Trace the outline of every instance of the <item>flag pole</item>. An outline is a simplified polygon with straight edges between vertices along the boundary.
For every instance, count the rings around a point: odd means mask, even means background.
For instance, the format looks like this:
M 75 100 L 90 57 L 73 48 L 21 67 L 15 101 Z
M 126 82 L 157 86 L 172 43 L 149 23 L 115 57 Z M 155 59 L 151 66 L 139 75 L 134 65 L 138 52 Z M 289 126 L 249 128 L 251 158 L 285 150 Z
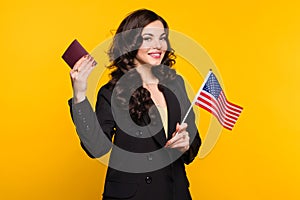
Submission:
M 193 106 L 197 100 L 197 99 L 200 94 L 200 93 L 202 90 L 204 86 L 207 81 L 207 80 L 212 72 L 212 69 L 210 69 L 203 82 L 196 95 L 191 103 L 191 104 L 181 123 L 182 124 L 184 123 L 187 117 Z

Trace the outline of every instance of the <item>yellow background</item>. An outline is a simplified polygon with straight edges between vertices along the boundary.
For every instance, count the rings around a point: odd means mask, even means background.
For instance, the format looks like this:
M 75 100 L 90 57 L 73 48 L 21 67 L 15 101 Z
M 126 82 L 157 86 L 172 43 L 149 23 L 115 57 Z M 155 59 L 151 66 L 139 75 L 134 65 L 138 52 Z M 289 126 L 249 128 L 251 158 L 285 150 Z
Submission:
M 99 199 L 102 193 L 105 171 L 105 167 L 97 161 L 89 159 L 80 148 L 79 141 L 69 115 L 67 101 L 72 95 L 68 66 L 61 60 L 61 55 L 69 43 L 76 37 L 90 51 L 105 39 L 111 36 L 110 30 L 115 29 L 126 14 L 136 9 L 145 7 L 154 10 L 167 20 L 171 29 L 179 31 L 193 38 L 206 49 L 218 68 L 225 86 L 228 99 L 244 107 L 244 111 L 232 132 L 223 130 L 217 144 L 211 153 L 203 159 L 198 158 L 187 168 L 193 199 L 216 200 L 277 199 L 300 200 L 300 129 L 298 116 L 300 109 L 299 79 L 300 65 L 300 2 L 291 0 L 279 1 L 262 0 L 243 1 L 239 0 L 217 1 L 152 1 L 148 0 L 78 1 L 45 1 L 29 0 L 27 1 L 2 1 L 0 5 L 1 83 L 1 132 L 0 199 L 7 200 L 25 199 L 66 200 Z M 208 124 L 204 120 L 199 127 L 203 137 Z M 175 67 L 184 73 L 184 65 Z M 202 116 L 209 116 L 205 111 Z M 191 74 L 188 79 L 194 79 Z

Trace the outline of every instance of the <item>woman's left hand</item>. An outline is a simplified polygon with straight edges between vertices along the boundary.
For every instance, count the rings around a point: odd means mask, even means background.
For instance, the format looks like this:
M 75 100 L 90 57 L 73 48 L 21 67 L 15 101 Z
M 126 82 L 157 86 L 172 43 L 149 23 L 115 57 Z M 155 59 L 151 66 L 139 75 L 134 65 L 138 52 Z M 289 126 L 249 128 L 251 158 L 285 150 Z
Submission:
M 184 123 L 180 125 L 177 123 L 176 127 L 176 131 L 173 134 L 171 139 L 167 141 L 165 147 L 172 148 L 177 148 L 179 151 L 184 152 L 188 150 L 190 146 L 189 141 L 190 140 L 189 133 L 186 131 L 187 125 L 188 124 Z

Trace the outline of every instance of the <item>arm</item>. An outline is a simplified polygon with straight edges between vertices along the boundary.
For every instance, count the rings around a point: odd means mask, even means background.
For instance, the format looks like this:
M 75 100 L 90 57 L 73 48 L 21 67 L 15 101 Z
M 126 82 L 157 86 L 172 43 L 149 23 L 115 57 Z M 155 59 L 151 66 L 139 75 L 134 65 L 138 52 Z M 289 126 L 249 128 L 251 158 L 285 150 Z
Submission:
M 74 124 L 76 128 L 76 131 L 80 139 L 82 147 L 88 155 L 92 158 L 96 158 L 100 157 L 108 152 L 112 146 L 111 142 L 111 138 L 106 135 L 101 128 L 96 115 L 91 106 L 88 100 L 85 98 L 84 100 L 78 103 L 74 104 L 72 98 L 68 102 L 70 107 L 70 111 Z
M 72 81 L 73 94 L 73 98 L 69 100 L 70 111 L 74 123 L 76 127 L 76 130 L 81 142 L 83 148 L 90 157 L 94 158 L 99 157 L 105 154 L 110 150 L 111 146 L 111 137 L 107 137 L 101 128 L 96 115 L 93 110 L 89 102 L 86 98 L 87 79 L 91 71 L 93 70 L 96 63 L 90 55 L 83 56 L 79 61 L 78 60 L 70 72 L 71 81 Z M 106 113 L 99 113 L 99 115 L 104 114 Z
M 189 148 L 182 156 L 183 161 L 187 164 L 188 164 L 193 161 L 197 154 L 201 145 L 201 139 L 197 128 L 195 122 L 195 115 L 193 109 L 192 109 L 189 114 L 186 120 L 187 125 L 188 123 L 187 132 L 189 133 L 190 141 L 190 146 Z M 186 87 L 185 89 L 184 80 L 183 81 L 182 77 L 178 76 L 180 86 L 181 86 L 185 103 L 184 104 L 186 105 L 185 109 L 185 113 L 186 113 L 191 104 L 186 92 Z
M 177 125 L 175 133 L 173 135 L 172 139 L 169 140 L 166 145 L 172 148 L 177 148 L 179 151 L 184 152 L 180 159 L 182 159 L 184 163 L 188 164 L 193 161 L 197 154 L 199 150 L 201 143 L 201 139 L 195 123 L 195 115 L 193 111 L 194 110 L 191 110 L 184 124 L 178 125 L 180 124 Z M 185 114 L 189 108 L 191 104 L 188 98 L 185 87 L 184 82 L 181 76 L 178 75 L 175 81 L 175 86 L 178 92 L 177 95 L 178 99 L 180 103 L 182 113 Z

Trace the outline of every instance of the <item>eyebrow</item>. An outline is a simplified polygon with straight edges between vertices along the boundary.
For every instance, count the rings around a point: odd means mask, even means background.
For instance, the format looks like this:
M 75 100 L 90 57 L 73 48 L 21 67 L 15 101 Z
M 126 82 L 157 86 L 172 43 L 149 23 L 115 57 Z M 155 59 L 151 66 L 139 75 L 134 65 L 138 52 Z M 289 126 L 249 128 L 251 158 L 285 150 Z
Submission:
M 145 33 L 143 34 L 141 35 L 143 36 L 155 36 L 151 33 Z M 166 35 L 165 31 L 164 33 L 161 34 L 160 37 L 164 35 Z

